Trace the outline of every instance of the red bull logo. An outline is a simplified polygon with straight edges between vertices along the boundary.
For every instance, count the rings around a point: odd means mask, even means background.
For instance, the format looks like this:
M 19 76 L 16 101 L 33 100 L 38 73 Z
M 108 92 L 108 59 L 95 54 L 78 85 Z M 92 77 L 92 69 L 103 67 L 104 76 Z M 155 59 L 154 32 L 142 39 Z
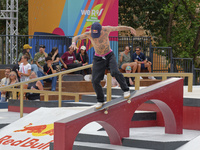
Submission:
M 98 33 L 98 30 L 92 30 L 93 33 Z
M 43 136 L 47 135 L 51 136 L 54 135 L 54 124 L 40 125 L 33 126 L 33 125 L 32 123 L 28 124 L 30 125 L 24 126 L 24 129 L 16 130 L 13 132 L 25 132 L 30 133 L 34 136 Z
M 29 137 L 23 140 L 16 140 L 11 137 L 13 136 L 7 135 L 1 138 L 0 139 L 0 145 L 10 146 L 17 147 L 26 148 L 24 147 L 32 149 L 46 150 L 44 149 L 48 150 L 46 149 L 49 148 L 49 143 L 54 141 L 52 140 L 46 143 L 42 143 L 38 140 L 40 139 L 31 138 Z

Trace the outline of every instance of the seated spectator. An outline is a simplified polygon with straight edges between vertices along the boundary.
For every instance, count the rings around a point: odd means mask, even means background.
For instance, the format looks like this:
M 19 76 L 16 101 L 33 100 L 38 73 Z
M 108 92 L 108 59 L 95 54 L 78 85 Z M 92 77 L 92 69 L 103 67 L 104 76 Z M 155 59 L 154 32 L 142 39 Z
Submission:
M 86 47 L 85 46 L 81 46 L 80 52 L 76 55 L 76 59 L 78 62 L 79 63 L 83 65 L 81 66 L 88 65 L 89 60 L 88 55 L 86 52 Z M 91 73 L 90 68 L 84 70 L 87 72 L 85 73 L 90 74 Z
M 56 67 L 56 71 L 59 72 L 60 71 L 60 67 L 59 63 L 60 57 L 58 52 L 58 48 L 57 47 L 53 47 L 51 51 L 48 55 L 48 56 L 52 57 L 53 65 L 57 66 Z
M 34 57 L 34 60 L 37 66 L 38 66 L 38 70 L 42 71 L 43 73 L 43 67 L 45 64 L 45 58 L 48 56 L 46 52 L 45 51 L 45 46 L 44 45 L 40 45 L 39 48 L 39 52 L 36 53 Z
M 8 85 L 11 85 L 19 82 L 18 81 L 17 75 L 15 71 L 11 71 L 9 75 L 9 77 L 10 81 Z M 11 91 L 7 92 L 6 93 L 6 99 L 8 100 L 9 99 L 13 99 L 13 96 Z
M 38 68 L 36 64 L 33 64 L 33 59 L 30 53 L 30 49 L 32 49 L 32 48 L 29 44 L 25 44 L 23 47 L 23 51 L 19 54 L 18 61 L 19 62 L 20 61 L 22 56 L 25 55 L 27 55 L 29 57 L 28 62 L 30 65 L 31 63 L 31 70 L 37 72 L 38 70 Z
M 69 51 L 65 52 L 61 57 L 60 60 L 63 65 L 64 68 L 67 69 L 71 69 L 82 66 L 82 64 L 78 63 L 75 56 L 74 51 L 74 49 L 73 48 L 69 48 Z M 78 71 L 74 73 L 80 74 L 83 72 L 80 71 Z
M 43 73 L 42 71 L 38 71 L 37 75 L 39 76 L 37 77 L 40 77 L 56 73 L 56 66 L 52 64 L 53 62 L 51 57 L 49 56 L 45 58 L 46 62 L 46 63 L 43 68 L 44 68 L 44 69 Z M 51 82 L 52 82 L 52 84 L 51 91 L 55 91 L 56 89 L 57 76 L 53 77 L 47 79 L 44 79 L 44 81 Z M 43 86 L 44 84 L 42 79 L 41 82 Z
M 146 59 L 146 55 L 145 57 L 144 53 L 141 52 L 141 47 L 137 46 L 135 50 L 136 51 L 133 55 L 132 60 L 133 58 L 133 61 L 137 62 L 138 67 L 137 68 L 137 72 L 140 73 L 141 71 L 141 69 L 146 69 L 150 72 L 148 73 L 151 73 L 151 67 L 152 63 Z M 154 80 L 156 79 L 152 76 L 150 76 L 147 78 Z M 143 79 L 141 76 L 140 79 Z
M 16 71 L 15 72 L 17 75 L 18 81 L 20 81 L 20 78 L 18 74 L 20 64 L 22 63 L 20 58 L 18 62 L 18 63 L 13 66 L 12 71 Z
M 132 69 L 132 73 L 135 73 L 137 68 L 137 62 L 131 62 L 130 47 L 128 46 L 126 46 L 124 52 L 122 52 L 121 51 L 119 60 L 120 62 L 120 67 L 118 68 L 125 70 L 127 66 L 130 66 Z
M 29 83 L 27 89 L 36 90 L 43 90 L 43 86 L 41 82 L 39 81 L 34 81 L 36 82 Z M 26 93 L 26 98 L 29 100 L 40 100 L 40 93 Z M 37 74 L 33 71 L 32 71 L 30 76 L 30 80 L 31 79 L 37 78 Z
M 6 68 L 5 71 L 5 77 L 1 79 L 1 87 L 8 85 L 10 81 L 9 75 L 11 71 L 11 69 L 10 68 Z M 6 91 L 1 91 L 1 102 L 5 102 L 6 100 Z
M 125 77 L 126 82 L 128 86 L 133 86 L 134 84 L 134 77 Z M 131 67 L 129 66 L 127 66 L 125 70 L 127 74 L 128 73 L 131 73 Z
M 111 87 L 119 87 L 120 86 L 115 77 L 112 77 L 111 83 Z M 104 88 L 107 88 L 107 79 L 106 77 L 106 82 L 104 86 Z

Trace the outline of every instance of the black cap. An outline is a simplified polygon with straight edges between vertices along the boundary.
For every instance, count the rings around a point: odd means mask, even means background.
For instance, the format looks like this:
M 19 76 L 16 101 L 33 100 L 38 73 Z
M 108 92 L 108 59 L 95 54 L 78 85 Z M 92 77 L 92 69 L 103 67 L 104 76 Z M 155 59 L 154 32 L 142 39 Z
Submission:
M 52 57 L 49 56 L 45 58 L 45 61 L 52 60 Z
M 39 48 L 46 48 L 45 45 L 40 45 Z
M 92 38 L 96 38 L 100 37 L 101 32 L 102 28 L 101 24 L 97 22 L 96 22 L 92 24 L 91 29 L 91 34 Z

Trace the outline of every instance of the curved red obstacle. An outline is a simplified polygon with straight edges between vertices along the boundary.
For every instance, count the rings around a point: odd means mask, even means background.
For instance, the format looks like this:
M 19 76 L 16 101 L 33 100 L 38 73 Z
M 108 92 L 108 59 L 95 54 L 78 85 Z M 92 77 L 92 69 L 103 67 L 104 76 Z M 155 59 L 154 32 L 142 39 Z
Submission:
M 104 115 L 104 110 L 96 111 L 93 107 L 86 110 L 75 115 L 66 118 L 61 120 L 54 123 L 54 150 L 70 150 L 73 148 L 73 144 L 77 135 L 82 128 L 89 123 L 95 121 L 102 125 L 109 137 L 111 144 L 117 145 L 121 145 L 121 139 L 124 137 L 129 137 L 129 129 L 131 122 L 132 117 L 137 108 L 143 103 L 150 100 L 154 102 L 162 112 L 165 124 L 165 133 L 178 134 L 182 134 L 183 124 L 183 79 L 177 78 L 172 78 L 153 85 L 141 90 L 137 91 L 131 99 L 131 103 L 127 103 L 127 100 L 122 100 L 122 102 L 113 106 L 108 109 L 109 113 Z

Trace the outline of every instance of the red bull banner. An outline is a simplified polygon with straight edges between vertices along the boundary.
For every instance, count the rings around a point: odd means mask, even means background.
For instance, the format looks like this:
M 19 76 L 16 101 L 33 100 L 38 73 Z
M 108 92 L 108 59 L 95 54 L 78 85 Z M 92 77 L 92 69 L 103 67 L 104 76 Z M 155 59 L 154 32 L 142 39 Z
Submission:
M 64 108 L 40 108 L 15 122 L 5 127 L 0 130 L 0 150 L 32 150 L 30 149 L 39 150 L 49 150 L 49 143 L 53 142 L 54 134 L 54 122 L 79 112 L 83 110 L 83 108 L 78 109 L 76 108 L 68 108 L 70 109 Z

